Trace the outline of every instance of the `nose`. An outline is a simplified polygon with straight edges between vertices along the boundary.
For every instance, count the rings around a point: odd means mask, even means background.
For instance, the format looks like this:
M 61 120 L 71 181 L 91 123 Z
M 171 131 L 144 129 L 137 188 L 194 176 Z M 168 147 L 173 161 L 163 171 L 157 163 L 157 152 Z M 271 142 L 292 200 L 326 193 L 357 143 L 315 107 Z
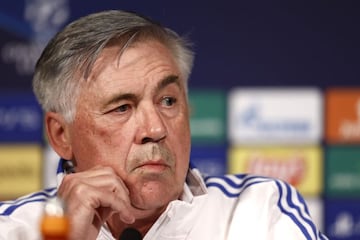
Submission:
M 151 142 L 158 142 L 166 138 L 167 134 L 167 131 L 160 112 L 158 112 L 155 106 L 145 106 L 140 112 L 139 110 L 138 121 L 138 129 L 136 137 L 136 142 L 139 144 L 145 144 Z

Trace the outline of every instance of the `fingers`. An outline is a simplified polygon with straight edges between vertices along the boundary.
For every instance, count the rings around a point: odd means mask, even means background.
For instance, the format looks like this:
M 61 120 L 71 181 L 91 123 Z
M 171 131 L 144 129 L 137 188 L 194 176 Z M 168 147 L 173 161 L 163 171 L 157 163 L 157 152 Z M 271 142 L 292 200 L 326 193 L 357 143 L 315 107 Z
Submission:
M 59 196 L 66 202 L 67 208 L 67 212 L 70 218 L 74 230 L 73 237 L 80 236 L 90 236 L 90 233 L 97 235 L 102 225 L 112 214 L 117 213 L 122 221 L 127 224 L 133 223 L 135 219 L 129 196 L 129 191 L 123 181 L 115 173 L 110 167 L 98 167 L 93 169 L 86 171 L 68 175 L 65 176 L 58 192 Z

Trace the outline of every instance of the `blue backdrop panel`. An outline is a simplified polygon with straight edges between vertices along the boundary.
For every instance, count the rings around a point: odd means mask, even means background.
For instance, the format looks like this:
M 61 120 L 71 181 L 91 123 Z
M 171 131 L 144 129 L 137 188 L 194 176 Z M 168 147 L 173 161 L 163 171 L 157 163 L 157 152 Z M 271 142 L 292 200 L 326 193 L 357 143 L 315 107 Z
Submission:
M 226 154 L 227 150 L 225 146 L 218 145 L 212 146 L 199 146 L 193 145 L 191 152 L 191 163 L 201 171 L 206 174 L 211 175 L 222 175 L 227 173 L 227 158 Z
M 23 42 L 39 37 L 39 28 L 44 41 L 60 28 L 70 21 L 86 14 L 105 9 L 123 9 L 139 12 L 155 19 L 183 34 L 187 34 L 194 43 L 196 54 L 195 66 L 190 83 L 190 87 L 214 87 L 229 88 L 236 86 L 288 85 L 287 86 L 309 85 L 322 87 L 344 85 L 359 85 L 358 80 L 360 76 L 359 61 L 360 50 L 359 46 L 360 34 L 357 30 L 360 22 L 360 3 L 356 1 L 282 1 L 278 2 L 266 1 L 236 1 L 230 0 L 205 2 L 188 0 L 175 2 L 162 0 L 146 1 L 120 1 L 116 0 L 98 1 L 81 1 L 59 0 L 54 1 L 32 0 L 21 1 L 1 1 L 0 6 L 0 26 L 2 43 L 7 38 L 20 38 Z M 13 84 L 15 80 L 8 77 L 1 79 L 0 88 L 17 88 L 30 86 L 30 80 L 17 80 L 25 83 L 21 85 Z M 38 14 L 25 14 L 32 5 Z M 40 14 L 41 9 L 49 10 L 44 14 Z M 2 74 L 6 74 L 6 68 L 1 68 Z M 37 23 L 49 23 L 45 26 Z M 46 4 L 46 8 L 40 8 Z
M 329 239 L 336 240 L 356 240 L 360 239 L 360 205 L 358 200 L 345 200 L 327 199 L 325 202 L 325 216 L 326 214 L 325 222 L 325 226 L 327 235 Z
M 0 91 L 0 143 L 27 143 L 31 142 L 34 143 L 41 143 L 43 138 L 42 110 L 40 108 L 35 98 L 32 94 L 28 93 L 23 93 L 19 92 L 15 93 L 6 93 Z

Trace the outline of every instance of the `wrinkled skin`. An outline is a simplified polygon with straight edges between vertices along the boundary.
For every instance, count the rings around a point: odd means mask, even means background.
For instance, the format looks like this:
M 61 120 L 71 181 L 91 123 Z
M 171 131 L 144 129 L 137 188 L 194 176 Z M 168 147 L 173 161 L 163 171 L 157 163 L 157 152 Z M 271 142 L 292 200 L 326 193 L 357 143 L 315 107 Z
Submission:
M 66 123 L 58 113 L 47 113 L 46 118 L 47 130 L 51 144 L 58 154 L 64 158 L 73 160 L 76 164 L 76 173 L 65 176 L 58 193 L 66 202 L 72 224 L 71 239 L 95 239 L 102 224 L 107 223 L 114 237 L 118 238 L 124 228 L 130 226 L 137 228 L 144 235 L 172 200 L 178 199 L 182 192 L 183 186 L 188 168 L 190 147 L 189 112 L 183 78 L 169 50 L 157 41 L 150 40 L 146 42 L 138 43 L 124 51 L 119 59 L 119 46 L 110 46 L 105 48 L 96 61 L 89 80 L 83 85 L 77 102 L 75 120 L 71 123 Z

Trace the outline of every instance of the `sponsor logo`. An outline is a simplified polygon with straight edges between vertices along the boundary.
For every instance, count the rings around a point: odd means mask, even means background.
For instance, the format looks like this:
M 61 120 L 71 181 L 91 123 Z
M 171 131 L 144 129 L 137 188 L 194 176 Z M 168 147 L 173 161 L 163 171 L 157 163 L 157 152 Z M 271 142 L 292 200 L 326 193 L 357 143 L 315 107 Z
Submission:
M 360 95 L 359 98 L 356 103 L 356 105 L 354 108 L 354 112 L 356 112 L 356 119 L 352 120 L 346 119 L 343 120 L 340 124 L 339 130 L 340 136 L 346 140 L 357 138 L 360 138 Z
M 1 49 L 1 58 L 4 63 L 11 64 L 15 66 L 18 75 L 32 75 L 35 64 L 41 53 L 45 45 L 48 41 L 68 19 L 70 14 L 69 11 L 68 0 L 54 0 L 50 1 L 44 0 L 25 0 L 24 17 L 25 21 L 22 25 L 30 25 L 32 30 L 30 36 L 27 36 L 29 41 L 24 42 L 16 41 L 10 41 L 4 44 Z
M 42 128 L 41 116 L 39 112 L 39 109 L 35 107 L 25 106 L 4 107 L 0 106 L 0 132 L 11 132 L 16 130 L 20 131 L 29 132 L 38 130 Z
M 2 199 L 12 199 L 31 192 L 39 190 L 41 187 L 41 164 L 42 154 L 41 145 L 2 145 L 0 148 L 0 195 Z
M 42 111 L 36 101 L 33 95 L 29 93 L 0 93 L 0 142 L 42 142 L 43 134 L 42 115 L 43 117 Z
M 355 219 L 353 215 L 350 213 L 346 211 L 342 211 L 337 215 L 335 220 L 333 224 L 330 227 L 329 231 L 329 235 L 332 236 L 340 238 L 347 238 L 356 235 L 360 236 L 360 219 Z
M 325 201 L 325 221 L 326 235 L 331 239 L 337 240 L 344 239 L 360 239 L 360 214 L 359 202 L 355 199 L 351 200 L 349 199 L 345 200 L 333 199 L 329 199 Z
M 2 47 L 1 52 L 1 58 L 4 63 L 9 64 L 14 64 L 16 71 L 18 75 L 29 75 L 33 73 L 34 67 L 36 62 L 40 55 L 44 45 L 42 45 L 35 43 L 8 42 Z
M 264 112 L 260 104 L 252 104 L 242 112 L 237 115 L 236 120 L 238 122 L 246 127 L 252 128 L 255 131 L 260 131 L 264 133 L 264 134 L 268 134 L 273 132 L 277 132 L 281 135 L 281 132 L 288 133 L 304 135 L 308 134 L 310 129 L 310 125 L 306 119 L 288 119 L 284 118 L 270 119 L 266 119 L 263 114 Z
M 306 171 L 306 165 L 305 161 L 304 156 L 298 155 L 300 156 L 294 156 L 289 159 L 281 159 L 273 157 L 268 157 L 255 154 L 254 156 L 250 156 L 249 161 L 247 165 L 247 170 L 248 172 L 271 177 L 276 177 L 282 179 L 295 186 L 300 184 L 303 178 Z
M 327 119 L 326 126 L 326 140 L 331 143 L 342 142 L 352 142 L 356 143 L 360 142 L 360 89 L 329 89 L 326 94 L 326 101 L 327 105 L 326 118 Z
M 236 89 L 229 95 L 229 123 L 228 134 L 230 139 L 233 144 L 242 144 L 246 145 L 253 144 L 271 144 L 276 143 L 280 144 L 303 143 L 319 143 L 322 136 L 322 99 L 318 89 L 284 89 L 280 88 L 258 89 L 245 89 Z
M 320 147 L 287 147 L 283 146 L 273 147 L 244 147 L 234 147 L 230 148 L 228 156 L 229 156 L 228 165 L 229 169 L 229 173 L 248 173 L 281 179 L 295 186 L 303 195 L 310 196 L 314 196 L 322 192 L 322 173 L 323 165 L 322 152 Z
M 359 161 L 360 157 L 360 148 L 357 146 L 353 146 L 339 145 L 337 146 L 329 146 L 326 150 L 327 161 L 325 179 L 326 177 L 325 185 L 326 195 L 335 197 L 339 198 L 340 197 L 360 197 L 360 165 Z
M 189 98 L 191 113 L 190 123 L 192 139 L 193 144 L 220 144 L 224 142 L 226 138 L 226 99 L 224 91 L 210 90 L 196 90 L 189 93 Z
M 223 128 L 224 130 L 223 122 L 217 119 L 207 118 L 203 118 L 201 119 L 192 119 L 191 122 L 192 135 L 194 138 L 199 136 L 204 137 L 212 137 L 216 138 L 223 135 Z

